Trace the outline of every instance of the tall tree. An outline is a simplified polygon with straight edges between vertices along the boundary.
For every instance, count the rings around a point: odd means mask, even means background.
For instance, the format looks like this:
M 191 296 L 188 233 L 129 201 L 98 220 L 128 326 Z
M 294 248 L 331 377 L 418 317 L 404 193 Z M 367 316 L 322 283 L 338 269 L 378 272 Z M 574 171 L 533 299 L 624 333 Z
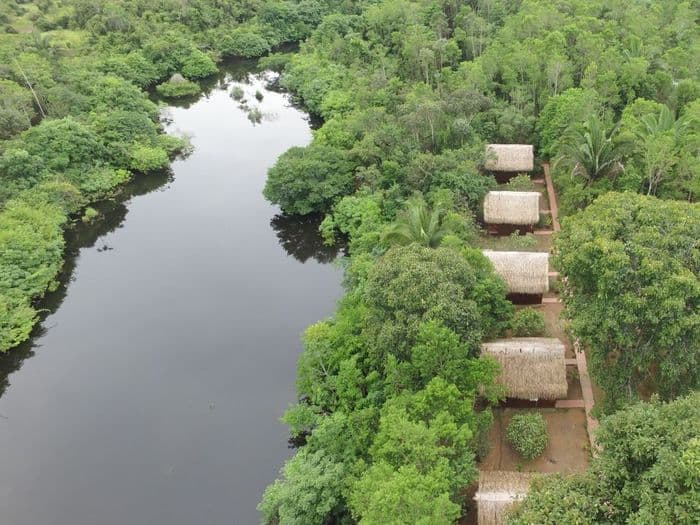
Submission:
M 657 392 L 666 400 L 700 386 L 700 258 L 697 253 L 700 236 L 700 205 L 660 200 L 631 193 L 610 193 L 599 198 L 584 211 L 565 220 L 556 244 L 556 265 L 566 277 L 565 312 L 571 320 L 574 333 L 588 350 L 593 375 L 606 392 L 606 404 L 610 409 L 635 399 L 641 390 Z
M 398 245 L 403 246 L 414 243 L 430 248 L 437 248 L 443 240 L 451 231 L 444 221 L 444 210 L 437 208 L 430 210 L 423 200 L 414 200 L 408 204 L 406 210 L 399 215 L 396 222 L 386 228 L 382 235 L 382 240 L 391 245 Z
M 606 177 L 614 177 L 623 171 L 624 167 L 622 163 L 623 146 L 613 140 L 617 129 L 607 131 L 600 117 L 594 115 L 589 117 L 582 125 L 575 126 L 569 130 L 559 151 L 557 162 L 570 168 L 572 175 L 582 177 L 589 184 Z

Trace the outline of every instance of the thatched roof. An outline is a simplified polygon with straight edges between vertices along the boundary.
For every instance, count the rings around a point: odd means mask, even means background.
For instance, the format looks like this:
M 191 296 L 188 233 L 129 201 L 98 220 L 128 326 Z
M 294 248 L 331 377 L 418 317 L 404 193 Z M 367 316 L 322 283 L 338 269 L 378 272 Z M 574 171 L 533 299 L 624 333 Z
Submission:
M 508 471 L 480 471 L 478 490 L 474 498 L 477 502 L 478 510 L 478 525 L 505 525 L 506 521 L 505 513 L 511 507 L 513 503 L 522 500 L 528 493 L 533 473 Z
M 539 206 L 540 194 L 536 192 L 491 191 L 487 193 L 484 203 L 484 221 L 489 224 L 530 225 L 538 223 L 539 219 Z
M 510 293 L 519 294 L 545 294 L 549 289 L 549 267 L 548 263 L 549 255 L 545 252 L 521 252 L 484 250 L 484 255 L 491 260 L 497 273 L 505 280 Z
M 492 171 L 509 172 L 525 172 L 534 170 L 534 154 L 532 145 L 508 144 L 489 144 L 486 146 L 484 167 L 488 170 Z
M 186 79 L 179 73 L 175 73 L 169 78 L 169 83 L 174 84 L 178 84 L 186 82 Z
M 538 338 L 514 338 L 491 341 L 482 345 L 482 355 L 488 355 L 496 359 L 501 366 L 501 371 L 498 381 L 505 385 L 507 397 L 530 400 L 541 399 L 553 400 L 566 398 L 568 388 L 566 376 L 565 353 L 565 346 L 561 341 L 555 338 Z

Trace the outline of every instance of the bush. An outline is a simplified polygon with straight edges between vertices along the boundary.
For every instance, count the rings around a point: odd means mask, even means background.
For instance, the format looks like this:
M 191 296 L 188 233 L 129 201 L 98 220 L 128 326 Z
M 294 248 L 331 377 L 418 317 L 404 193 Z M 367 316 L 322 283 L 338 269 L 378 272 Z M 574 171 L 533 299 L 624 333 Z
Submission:
M 189 79 L 197 79 L 207 77 L 217 72 L 217 68 L 215 63 L 208 55 L 197 49 L 193 49 L 189 56 L 184 59 L 182 65 L 182 74 Z
M 533 459 L 541 455 L 544 451 L 548 443 L 547 425 L 541 414 L 537 413 L 516 414 L 512 419 L 507 430 L 507 439 L 518 453 L 526 459 Z
M 224 55 L 233 56 L 237 56 L 249 58 L 262 56 L 268 52 L 271 46 L 263 36 L 244 28 L 238 28 L 226 35 L 218 44 L 219 49 Z
M 87 207 L 85 210 L 83 215 L 81 219 L 83 223 L 89 223 L 96 219 L 99 215 L 99 212 L 95 209 L 91 207 Z
M 168 165 L 169 161 L 167 153 L 162 148 L 138 145 L 131 151 L 131 157 L 130 168 L 142 172 L 147 172 L 159 169 Z
M 512 333 L 513 337 L 535 337 L 544 336 L 546 331 L 544 316 L 541 311 L 530 308 L 527 308 L 516 311 L 511 322 Z
M 200 88 L 198 84 L 187 80 L 183 81 L 177 82 L 167 82 L 160 84 L 156 87 L 156 91 L 161 95 L 170 98 L 176 98 L 195 95 L 200 92 Z
M 243 89 L 239 86 L 234 86 L 231 91 L 231 96 L 234 100 L 239 101 L 243 100 L 245 93 Z
M 509 180 L 506 185 L 502 189 L 508 191 L 535 191 L 535 185 L 529 175 L 525 174 L 518 174 Z

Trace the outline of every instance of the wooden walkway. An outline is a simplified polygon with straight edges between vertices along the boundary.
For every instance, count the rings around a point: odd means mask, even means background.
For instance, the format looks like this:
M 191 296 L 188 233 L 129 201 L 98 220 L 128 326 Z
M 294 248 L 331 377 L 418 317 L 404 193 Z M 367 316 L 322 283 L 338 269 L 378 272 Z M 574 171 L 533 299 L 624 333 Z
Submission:
M 567 408 L 582 407 L 586 410 L 587 428 L 592 454 L 596 453 L 598 449 L 594 438 L 595 432 L 598 426 L 598 421 L 593 417 L 592 412 L 594 405 L 594 400 L 592 386 L 588 372 L 586 356 L 577 341 L 574 341 L 575 363 L 577 367 L 582 392 L 583 400 L 561 400 L 556 402 L 556 407 L 561 408 Z M 557 232 L 561 230 L 559 219 L 557 198 L 551 176 L 548 163 L 544 163 L 544 175 L 552 221 L 553 232 Z M 567 360 L 566 364 L 574 364 L 571 360 Z M 550 302 L 556 302 L 548 298 Z

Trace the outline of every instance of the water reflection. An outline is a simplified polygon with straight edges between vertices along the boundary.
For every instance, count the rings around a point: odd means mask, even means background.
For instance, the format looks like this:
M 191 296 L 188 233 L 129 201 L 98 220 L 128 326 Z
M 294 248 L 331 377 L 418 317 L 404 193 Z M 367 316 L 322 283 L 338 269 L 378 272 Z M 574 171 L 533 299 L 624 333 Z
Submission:
M 317 215 L 301 216 L 290 216 L 279 214 L 271 218 L 270 225 L 275 232 L 280 244 L 288 254 L 303 263 L 312 258 L 320 263 L 328 263 L 334 261 L 338 256 L 340 249 L 337 245 L 329 246 L 324 244 L 319 228 L 322 217 Z
M 59 285 L 55 291 L 47 293 L 38 305 L 41 321 L 58 310 L 68 293 L 69 284 L 73 279 L 81 249 L 97 247 L 98 252 L 108 251 L 112 248 L 107 244 L 98 245 L 100 239 L 123 226 L 127 216 L 129 201 L 135 197 L 157 191 L 166 191 L 175 178 L 172 170 L 168 169 L 146 175 L 140 175 L 133 178 L 114 199 L 99 202 L 92 205 L 100 214 L 91 223 L 82 223 L 78 217 L 73 218 L 75 225 L 65 233 L 66 245 L 65 261 L 58 278 Z M 318 230 L 322 217 L 318 216 L 297 217 L 277 214 L 269 222 L 285 252 L 302 263 L 312 259 L 320 263 L 330 263 L 336 259 L 340 251 L 339 246 L 325 246 Z M 232 60 L 224 65 L 219 73 L 201 82 L 203 89 L 201 94 L 169 102 L 173 107 L 188 108 L 203 98 L 208 98 L 214 91 L 224 89 L 228 91 L 235 84 L 247 86 L 246 96 L 254 100 L 249 94 L 262 87 L 279 92 L 278 75 L 274 72 L 258 70 L 256 60 Z M 49 327 L 40 322 L 34 328 L 31 339 L 8 352 L 0 354 L 0 399 L 10 384 L 9 376 L 21 368 L 23 361 L 35 355 L 35 350 L 41 346 L 36 341 L 46 334 Z M 166 125 L 172 122 L 172 118 L 166 108 L 161 115 L 162 122 Z M 273 122 L 277 115 L 273 113 L 264 113 L 261 121 Z M 184 161 L 189 152 L 185 152 L 177 158 Z M 246 112 L 251 108 L 241 104 L 240 110 Z

